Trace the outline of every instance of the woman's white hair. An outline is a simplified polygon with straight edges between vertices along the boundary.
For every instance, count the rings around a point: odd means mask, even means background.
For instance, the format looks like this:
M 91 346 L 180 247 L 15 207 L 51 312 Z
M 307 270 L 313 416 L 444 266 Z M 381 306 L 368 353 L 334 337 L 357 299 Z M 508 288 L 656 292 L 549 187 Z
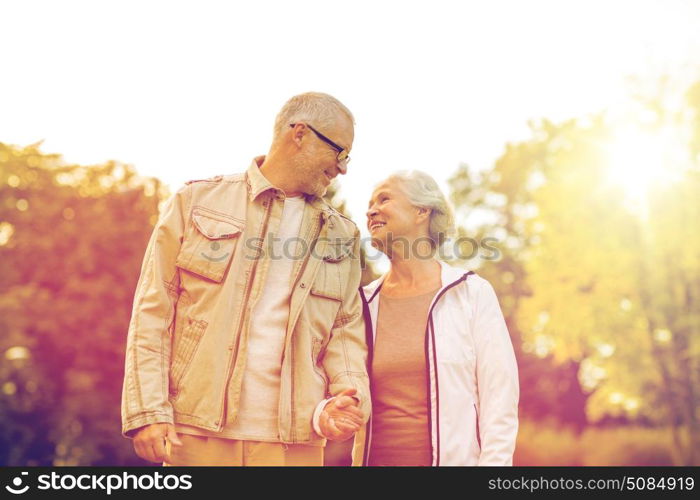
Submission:
M 443 244 L 447 239 L 455 234 L 454 211 L 435 180 L 427 173 L 417 170 L 403 170 L 391 174 L 386 180 L 396 180 L 411 204 L 417 207 L 430 209 L 429 236 L 437 248 Z
M 333 126 L 340 116 L 344 115 L 354 124 L 354 118 L 350 110 L 337 99 L 328 94 L 316 92 L 307 92 L 293 97 L 287 101 L 279 112 L 275 120 L 273 141 L 277 140 L 291 124 L 301 122 L 310 124 L 315 128 L 323 130 Z

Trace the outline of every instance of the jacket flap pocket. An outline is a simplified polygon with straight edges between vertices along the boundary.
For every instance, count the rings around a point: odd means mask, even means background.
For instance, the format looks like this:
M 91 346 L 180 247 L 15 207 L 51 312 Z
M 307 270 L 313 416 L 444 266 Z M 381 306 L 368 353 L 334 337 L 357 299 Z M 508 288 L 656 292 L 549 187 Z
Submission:
M 340 301 L 342 300 L 339 289 L 327 288 L 322 288 L 314 286 L 310 292 L 313 296 L 314 295 Z
M 191 215 L 192 225 L 185 237 L 175 264 L 182 269 L 217 282 L 221 282 L 231 262 L 239 240 L 238 236 L 244 231 L 245 223 L 224 215 L 214 214 L 197 209 Z
M 311 294 L 314 295 L 340 301 L 342 300 L 340 277 L 340 272 L 337 266 L 324 263 L 321 263 L 319 267 L 318 273 L 310 291 Z
M 212 240 L 221 239 L 225 239 L 234 237 L 241 233 L 244 228 L 244 223 L 222 217 L 218 217 L 198 211 L 192 213 L 192 221 L 199 232 L 207 238 Z
M 323 258 L 324 261 L 332 263 L 337 263 L 352 255 L 354 246 L 355 238 L 333 238 L 328 241 Z

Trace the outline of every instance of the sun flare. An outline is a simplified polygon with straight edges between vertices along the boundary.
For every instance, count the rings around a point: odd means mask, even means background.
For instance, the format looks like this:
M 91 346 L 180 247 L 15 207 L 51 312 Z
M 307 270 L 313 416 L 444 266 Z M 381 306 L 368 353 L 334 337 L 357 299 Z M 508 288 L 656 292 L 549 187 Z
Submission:
M 653 131 L 644 130 L 638 127 L 628 126 L 617 130 L 608 149 L 608 181 L 623 188 L 628 201 L 636 206 L 643 206 L 652 187 L 658 184 L 666 184 L 674 181 L 685 161 L 684 155 L 687 150 L 683 143 L 683 136 L 678 127 L 667 126 Z

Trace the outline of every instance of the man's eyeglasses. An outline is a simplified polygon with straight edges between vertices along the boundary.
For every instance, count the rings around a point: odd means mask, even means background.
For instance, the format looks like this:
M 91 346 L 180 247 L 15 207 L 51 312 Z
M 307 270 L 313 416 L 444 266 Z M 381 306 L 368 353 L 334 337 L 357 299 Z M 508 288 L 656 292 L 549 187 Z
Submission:
M 350 162 L 350 158 L 346 149 L 338 145 L 330 139 L 321 133 L 310 125 L 305 123 L 308 128 L 313 131 L 318 138 L 329 145 L 335 150 L 337 151 L 337 161 L 342 164 L 346 165 Z M 297 124 L 294 123 L 289 126 L 293 127 Z

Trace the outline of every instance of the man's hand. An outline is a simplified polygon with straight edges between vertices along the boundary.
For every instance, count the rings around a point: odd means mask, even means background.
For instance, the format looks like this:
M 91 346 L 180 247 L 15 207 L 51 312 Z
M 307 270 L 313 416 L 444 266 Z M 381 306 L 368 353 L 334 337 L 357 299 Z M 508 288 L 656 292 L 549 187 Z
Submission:
M 166 439 L 174 446 L 181 446 L 182 444 L 177 435 L 173 424 L 163 423 L 158 423 L 145 426 L 138 430 L 133 439 L 136 454 L 143 459 L 153 462 L 164 462 L 167 458 L 165 443 Z
M 336 396 L 334 400 L 327 403 L 319 418 L 319 427 L 325 437 L 330 440 L 337 441 L 345 441 L 354 435 L 360 428 L 363 423 L 363 413 L 358 407 L 358 401 L 352 397 L 357 392 L 356 389 L 347 389 Z

